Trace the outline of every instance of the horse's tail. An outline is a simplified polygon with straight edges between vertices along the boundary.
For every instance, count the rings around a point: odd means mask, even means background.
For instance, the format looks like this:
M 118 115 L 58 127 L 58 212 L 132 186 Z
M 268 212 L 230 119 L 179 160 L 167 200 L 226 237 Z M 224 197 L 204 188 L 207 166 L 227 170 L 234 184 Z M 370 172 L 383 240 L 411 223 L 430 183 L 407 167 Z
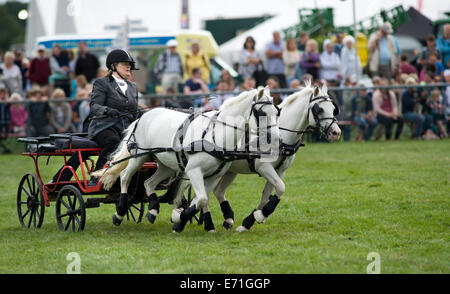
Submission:
M 112 165 L 108 167 L 94 172 L 92 175 L 96 177 L 100 177 L 103 186 L 105 190 L 109 191 L 120 175 L 121 171 L 127 167 L 129 159 L 125 159 L 130 156 L 130 152 L 128 151 L 128 147 L 127 143 L 133 132 L 136 124 L 138 120 L 136 120 L 124 131 L 125 135 L 115 152 L 111 155 L 111 159 Z M 115 162 L 119 162 L 115 164 Z

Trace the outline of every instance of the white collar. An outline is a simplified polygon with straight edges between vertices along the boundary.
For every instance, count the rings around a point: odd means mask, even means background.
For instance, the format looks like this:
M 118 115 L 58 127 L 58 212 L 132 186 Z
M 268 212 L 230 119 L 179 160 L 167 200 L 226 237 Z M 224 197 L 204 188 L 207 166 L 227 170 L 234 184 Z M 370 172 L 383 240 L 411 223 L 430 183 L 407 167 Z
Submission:
M 112 76 L 115 80 L 118 85 L 123 93 L 125 95 L 128 85 L 125 80 L 120 79 L 113 75 Z

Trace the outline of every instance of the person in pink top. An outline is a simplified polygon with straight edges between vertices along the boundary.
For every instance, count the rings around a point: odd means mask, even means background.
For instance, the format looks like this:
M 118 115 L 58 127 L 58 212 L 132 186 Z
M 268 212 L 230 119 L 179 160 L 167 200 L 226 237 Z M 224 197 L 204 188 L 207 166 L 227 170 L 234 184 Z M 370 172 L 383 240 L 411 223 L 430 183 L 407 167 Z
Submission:
M 394 93 L 392 90 L 380 88 L 376 90 L 373 94 L 372 100 L 374 113 L 376 115 L 378 122 L 382 124 L 385 128 L 385 132 L 386 140 L 391 140 L 393 124 L 397 124 L 395 135 L 395 140 L 398 140 L 403 128 L 403 119 L 398 113 L 398 107 L 396 98 Z M 388 79 L 384 78 L 380 78 L 380 86 L 388 86 L 389 84 Z
M 26 122 L 28 118 L 28 115 L 25 108 L 22 104 L 15 103 L 10 105 L 10 132 L 14 134 L 23 134 L 25 135 L 26 126 Z M 23 101 L 23 99 L 20 94 L 16 93 L 13 93 L 10 98 L 11 103 L 12 102 L 18 102 Z

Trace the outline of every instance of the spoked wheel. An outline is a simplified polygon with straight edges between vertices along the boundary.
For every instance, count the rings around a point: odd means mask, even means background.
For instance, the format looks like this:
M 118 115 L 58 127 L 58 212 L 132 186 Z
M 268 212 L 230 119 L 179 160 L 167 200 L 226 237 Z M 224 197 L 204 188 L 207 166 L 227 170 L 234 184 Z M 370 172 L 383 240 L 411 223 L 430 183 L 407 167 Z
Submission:
M 144 202 L 134 203 L 133 199 L 131 199 L 130 201 L 129 199 L 129 204 L 126 216 L 127 221 L 131 220 L 129 219 L 131 218 L 134 222 L 139 223 L 141 222 L 143 217 L 145 208 L 145 204 Z M 116 202 L 116 207 L 117 209 L 118 202 Z
M 17 205 L 19 221 L 23 227 L 32 228 L 40 228 L 43 222 L 45 211 L 45 204 L 42 191 L 42 183 L 36 175 L 32 173 L 26 173 L 22 178 L 19 185 L 17 195 Z
M 85 210 L 85 204 L 80 191 L 76 187 L 68 185 L 62 188 L 58 195 L 56 203 L 56 217 L 58 225 L 61 230 L 66 231 L 71 228 L 73 232 L 83 231 L 85 224 L 85 219 L 86 215 Z

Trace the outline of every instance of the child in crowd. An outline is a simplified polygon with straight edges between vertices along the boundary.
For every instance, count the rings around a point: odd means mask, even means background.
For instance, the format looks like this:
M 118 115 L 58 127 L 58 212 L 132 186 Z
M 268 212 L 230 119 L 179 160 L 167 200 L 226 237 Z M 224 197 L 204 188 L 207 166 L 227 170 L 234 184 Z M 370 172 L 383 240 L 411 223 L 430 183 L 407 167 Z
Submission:
M 441 92 L 438 90 L 434 90 L 431 92 L 431 96 L 428 100 L 427 103 L 429 107 L 431 110 L 432 120 L 436 127 L 433 127 L 434 132 L 444 138 L 448 138 L 448 135 L 445 128 L 444 122 L 445 118 L 444 116 L 445 112 L 445 108 L 443 102 L 443 100 L 441 96 Z
M 10 112 L 9 105 L 7 104 L 0 104 L 0 147 L 3 149 L 3 153 L 11 153 L 11 150 L 2 142 L 8 138 L 8 136 L 10 125 Z M 7 102 L 8 100 L 8 92 L 7 88 L 1 86 L 0 91 L 0 102 Z
M 15 103 L 10 106 L 11 121 L 10 128 L 11 133 L 15 134 L 16 135 L 25 136 L 26 130 L 26 124 L 28 117 L 28 113 L 27 113 L 25 108 L 22 104 L 16 103 Z M 23 101 L 23 99 L 21 95 L 17 93 L 13 93 L 10 98 L 11 102 L 19 102 Z

